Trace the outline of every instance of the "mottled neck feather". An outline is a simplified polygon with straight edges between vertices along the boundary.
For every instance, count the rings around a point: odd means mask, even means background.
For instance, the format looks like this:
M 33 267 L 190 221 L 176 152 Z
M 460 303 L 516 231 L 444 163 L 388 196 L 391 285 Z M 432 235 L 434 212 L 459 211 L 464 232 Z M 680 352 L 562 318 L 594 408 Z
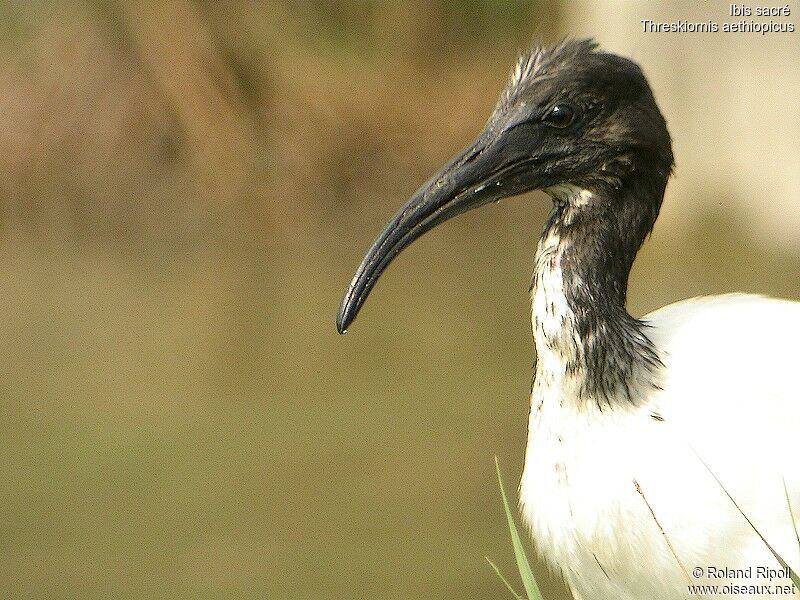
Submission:
M 554 199 L 554 206 L 539 243 L 531 287 L 533 331 L 537 354 L 536 385 L 557 388 L 579 407 L 592 402 L 599 408 L 638 405 L 647 393 L 658 386 L 658 377 L 661 360 L 646 333 L 646 325 L 628 314 L 625 305 L 628 277 L 638 249 L 654 223 L 660 201 L 650 211 L 636 194 L 646 190 L 633 188 L 625 192 L 617 191 L 618 198 L 610 199 L 598 191 L 591 191 L 575 186 L 561 186 L 547 190 Z

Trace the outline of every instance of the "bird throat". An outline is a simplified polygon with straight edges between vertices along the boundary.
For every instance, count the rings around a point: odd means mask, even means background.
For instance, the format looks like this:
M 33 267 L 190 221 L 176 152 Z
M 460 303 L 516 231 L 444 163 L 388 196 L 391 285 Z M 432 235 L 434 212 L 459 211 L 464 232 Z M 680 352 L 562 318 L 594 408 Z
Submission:
M 629 272 L 640 242 L 617 239 L 620 229 L 603 207 L 606 203 L 587 190 L 561 186 L 545 190 L 553 197 L 554 206 L 538 245 L 531 285 L 532 327 L 537 358 L 534 390 L 554 392 L 560 403 L 572 403 L 578 408 L 593 404 L 600 409 L 639 405 L 658 383 L 659 370 L 662 364 L 653 345 L 646 335 L 646 325 L 628 314 L 624 306 Z

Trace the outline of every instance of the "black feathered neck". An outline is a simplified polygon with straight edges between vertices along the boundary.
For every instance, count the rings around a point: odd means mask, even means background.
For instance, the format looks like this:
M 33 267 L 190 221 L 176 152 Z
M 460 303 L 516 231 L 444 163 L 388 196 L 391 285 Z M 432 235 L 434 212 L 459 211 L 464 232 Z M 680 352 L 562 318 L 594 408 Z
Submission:
M 593 402 L 600 408 L 638 404 L 640 395 L 658 386 L 658 372 L 661 362 L 657 352 L 647 335 L 646 325 L 629 314 L 625 307 L 629 273 L 637 252 L 652 228 L 658 213 L 669 173 L 664 168 L 630 170 L 615 182 L 600 178 L 585 181 L 586 187 L 576 185 L 562 186 L 548 190 L 555 202 L 540 241 L 532 285 L 534 335 L 541 368 L 537 367 L 537 377 L 543 377 L 545 386 L 555 377 L 564 376 L 575 386 L 578 403 Z M 564 369 L 559 373 L 541 373 L 547 364 L 560 364 Z

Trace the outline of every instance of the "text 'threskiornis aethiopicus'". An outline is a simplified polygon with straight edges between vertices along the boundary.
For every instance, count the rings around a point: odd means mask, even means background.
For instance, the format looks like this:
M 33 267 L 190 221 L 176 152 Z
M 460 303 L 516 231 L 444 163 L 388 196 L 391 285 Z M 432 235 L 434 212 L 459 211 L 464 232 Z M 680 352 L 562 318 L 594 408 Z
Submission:
M 800 515 L 800 387 L 797 376 L 800 304 L 748 295 L 731 295 L 684 300 L 636 320 L 624 308 L 628 278 L 634 258 L 657 218 L 673 163 L 669 132 L 642 71 L 633 61 L 598 50 L 592 41 L 569 41 L 552 48 L 536 48 L 522 55 L 483 133 L 416 192 L 372 245 L 345 294 L 336 323 L 341 333 L 350 325 L 384 269 L 405 247 L 434 226 L 458 214 L 499 199 L 541 188 L 554 202 L 538 246 L 531 289 L 533 332 L 537 359 L 531 401 L 528 442 L 520 490 L 521 509 L 536 546 L 551 567 L 562 573 L 577 600 L 668 600 L 720 595 L 725 586 L 739 586 L 739 597 L 773 597 L 782 585 L 784 597 L 797 597 L 791 581 L 754 527 L 793 568 L 800 568 L 800 550 L 789 506 Z M 717 591 L 689 586 L 718 585 Z

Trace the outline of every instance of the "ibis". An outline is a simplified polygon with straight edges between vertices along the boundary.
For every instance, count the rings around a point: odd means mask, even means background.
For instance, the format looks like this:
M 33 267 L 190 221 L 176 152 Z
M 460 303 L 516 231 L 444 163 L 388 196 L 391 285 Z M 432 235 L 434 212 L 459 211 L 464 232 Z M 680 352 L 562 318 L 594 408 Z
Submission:
M 535 253 L 531 286 L 532 328 L 536 359 L 524 466 L 519 490 L 521 514 L 540 556 L 567 584 L 576 600 L 672 600 L 700 597 L 800 597 L 791 577 L 800 567 L 800 540 L 796 537 L 800 509 L 800 303 L 741 293 L 683 300 L 636 319 L 625 309 L 628 277 L 638 251 L 655 224 L 674 163 L 670 135 L 645 76 L 636 62 L 602 50 L 592 40 L 569 40 L 551 47 L 535 47 L 522 53 L 485 127 L 475 140 L 418 189 L 372 244 L 346 291 L 337 318 L 338 332 L 345 333 L 386 267 L 408 245 L 436 225 L 476 207 L 533 190 L 543 190 L 553 201 Z

